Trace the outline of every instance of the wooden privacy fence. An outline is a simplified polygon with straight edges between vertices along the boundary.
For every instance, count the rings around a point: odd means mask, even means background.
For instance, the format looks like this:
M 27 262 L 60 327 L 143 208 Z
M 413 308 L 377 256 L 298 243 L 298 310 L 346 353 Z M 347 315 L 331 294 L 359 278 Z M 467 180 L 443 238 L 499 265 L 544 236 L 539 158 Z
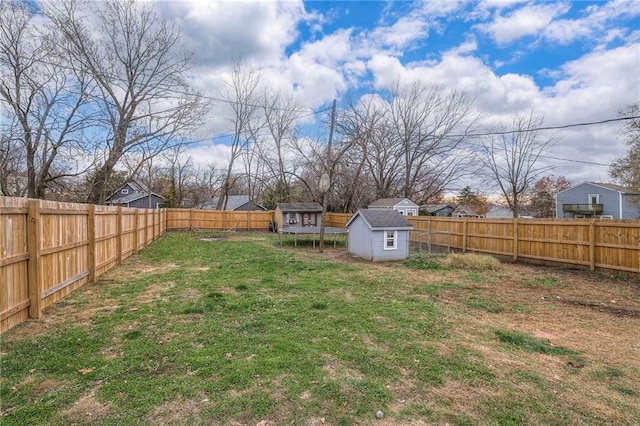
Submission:
M 98 206 L 16 198 L 0 197 L 0 333 L 30 318 L 39 318 L 43 309 L 84 284 L 95 281 L 98 276 L 158 238 L 168 230 L 267 230 L 274 217 L 273 211 L 242 212 L 188 209 L 167 209 L 159 210 Z M 640 221 L 523 219 L 446 218 L 418 216 L 408 218 L 416 229 L 410 233 L 412 242 L 418 244 L 428 235 L 446 235 L 451 249 L 477 252 L 509 257 L 516 261 L 551 262 L 563 265 L 636 273 L 640 274 Z M 327 213 L 326 226 L 344 227 L 352 214 Z
M 516 261 L 545 262 L 588 268 L 592 271 L 603 269 L 640 274 L 640 221 L 636 220 L 541 219 L 511 219 L 455 218 L 416 216 L 408 218 L 415 228 L 411 233 L 412 243 L 425 242 L 425 234 L 438 234 L 442 240 L 445 234 L 452 249 L 477 252 L 509 257 Z M 351 214 L 328 214 L 327 226 L 345 226 Z
M 274 220 L 274 211 L 237 211 L 186 209 L 171 208 L 167 209 L 167 229 L 174 230 L 268 230 L 270 221 Z
M 123 208 L 16 198 L 0 197 L 0 333 L 30 318 L 39 318 L 43 309 L 86 283 L 94 282 L 98 276 L 158 238 L 166 231 L 166 212 L 161 210 Z

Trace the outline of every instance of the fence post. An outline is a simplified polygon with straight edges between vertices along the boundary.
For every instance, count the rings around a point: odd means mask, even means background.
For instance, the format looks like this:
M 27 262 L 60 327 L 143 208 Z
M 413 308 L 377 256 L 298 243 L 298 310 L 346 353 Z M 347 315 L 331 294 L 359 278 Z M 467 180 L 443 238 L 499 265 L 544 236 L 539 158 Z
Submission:
M 189 212 L 189 230 L 192 231 L 193 231 L 193 219 L 194 209 L 190 209 Z
M 513 233 L 513 261 L 516 262 L 518 261 L 519 251 L 519 223 L 518 218 L 514 218 L 513 221 L 513 228 L 514 226 Z
M 148 211 L 147 209 L 143 209 L 144 211 L 144 238 L 143 247 L 145 247 L 147 246 L 148 238 Z
M 596 261 L 596 253 L 595 249 L 596 237 L 595 239 L 596 234 L 595 230 L 596 224 L 595 219 L 591 219 L 589 225 L 589 259 L 590 271 L 593 272 L 595 271 Z
M 134 222 L 134 254 L 138 254 L 139 234 L 139 209 L 135 209 Z
M 466 253 L 467 249 L 467 243 L 468 223 L 468 219 L 466 216 L 463 220 L 463 240 L 462 249 L 463 253 Z
M 122 249 L 123 229 L 122 231 L 123 226 L 122 221 L 122 206 L 116 206 L 116 231 L 117 235 L 116 240 L 116 264 L 122 264 Z
M 41 315 L 42 306 L 41 302 L 42 282 L 40 271 L 41 234 L 40 231 L 40 200 L 29 200 L 28 207 L 28 216 L 27 220 L 28 234 L 27 244 L 29 257 L 28 262 L 28 290 L 30 302 L 29 309 L 29 317 L 39 319 Z
M 158 209 L 154 209 L 152 212 L 152 242 L 156 240 L 156 210 Z
M 88 232 L 88 267 L 89 275 L 88 279 L 90 283 L 96 282 L 96 240 L 95 217 L 95 205 L 91 204 L 88 207 L 88 224 L 87 228 Z

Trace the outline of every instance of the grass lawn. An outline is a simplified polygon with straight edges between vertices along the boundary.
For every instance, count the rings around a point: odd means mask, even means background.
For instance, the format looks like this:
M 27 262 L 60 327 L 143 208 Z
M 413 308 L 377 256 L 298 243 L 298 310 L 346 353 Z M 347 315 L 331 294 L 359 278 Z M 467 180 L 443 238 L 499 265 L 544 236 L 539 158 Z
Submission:
M 1 336 L 0 421 L 1 425 L 138 424 L 215 425 L 240 424 L 351 425 L 440 424 L 561 425 L 640 424 L 640 280 L 524 265 L 472 266 L 459 269 L 445 258 L 413 257 L 405 262 L 371 263 L 347 255 L 344 248 L 328 247 L 323 255 L 300 239 L 296 248 L 271 234 L 206 234 L 170 233 L 139 254 L 44 311 L 44 319 L 23 324 Z

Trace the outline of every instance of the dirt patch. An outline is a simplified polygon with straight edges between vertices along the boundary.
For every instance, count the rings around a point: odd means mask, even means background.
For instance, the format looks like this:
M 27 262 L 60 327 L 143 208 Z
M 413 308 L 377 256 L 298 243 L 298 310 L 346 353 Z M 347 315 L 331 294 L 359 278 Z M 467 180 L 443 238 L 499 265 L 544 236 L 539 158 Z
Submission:
M 207 408 L 211 403 L 210 398 L 203 392 L 199 392 L 196 398 L 189 400 L 184 400 L 178 396 L 176 399 L 165 403 L 157 407 L 145 416 L 145 423 L 154 424 L 190 424 L 192 419 L 200 419 L 199 415 L 202 410 Z
M 72 406 L 65 410 L 60 411 L 59 415 L 63 420 L 69 424 L 99 424 L 109 417 L 110 409 L 110 404 L 105 404 L 98 401 L 95 395 L 100 386 L 99 384 L 93 388 L 87 393 L 79 398 Z

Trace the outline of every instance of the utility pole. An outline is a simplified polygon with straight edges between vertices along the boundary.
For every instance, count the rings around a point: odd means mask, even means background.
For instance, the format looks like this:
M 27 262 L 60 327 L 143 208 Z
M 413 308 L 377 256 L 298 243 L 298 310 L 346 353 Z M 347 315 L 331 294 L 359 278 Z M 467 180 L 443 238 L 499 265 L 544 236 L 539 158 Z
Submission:
M 328 170 L 325 170 L 325 174 L 321 178 L 321 182 L 320 189 L 323 193 L 323 205 L 319 241 L 319 252 L 323 254 L 324 245 L 325 223 L 325 218 L 327 210 L 328 194 L 331 187 L 331 183 L 333 170 L 333 166 L 331 158 L 331 149 L 336 117 L 336 99 L 333 99 L 330 129 L 327 150 L 327 160 L 326 166 Z

